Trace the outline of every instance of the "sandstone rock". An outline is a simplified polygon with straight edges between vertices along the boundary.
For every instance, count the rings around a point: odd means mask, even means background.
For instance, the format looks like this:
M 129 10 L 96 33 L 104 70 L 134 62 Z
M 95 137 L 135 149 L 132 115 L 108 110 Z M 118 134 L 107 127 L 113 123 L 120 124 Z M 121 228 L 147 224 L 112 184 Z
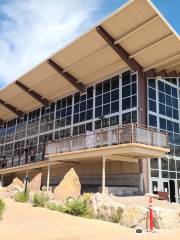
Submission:
M 10 192 L 14 192 L 21 191 L 24 189 L 24 184 L 21 180 L 16 177 L 17 178 L 14 178 L 11 184 L 4 188 L 4 191 Z
M 156 207 L 153 208 L 154 223 L 154 227 L 158 229 L 167 228 L 174 228 L 178 227 L 180 222 L 179 215 L 178 211 L 171 209 Z
M 101 219 L 112 222 L 119 223 L 121 222 L 123 213 L 124 207 L 123 205 L 117 202 L 114 202 L 110 201 L 108 202 L 102 203 L 102 205 L 99 205 L 97 211 L 97 216 Z
M 76 173 L 72 167 L 66 174 L 63 179 L 60 183 L 54 190 L 54 199 L 58 201 L 58 200 L 64 202 L 69 198 L 74 198 L 74 199 L 79 197 L 81 192 L 81 186 L 78 175 Z
M 146 228 L 147 224 L 148 209 L 142 206 L 129 206 L 131 207 L 126 207 L 123 212 L 122 221 L 122 225 L 132 228 L 134 227 L 141 226 L 142 228 Z
M 36 192 L 40 191 L 41 184 L 42 174 L 43 173 L 40 173 L 38 174 L 33 178 L 29 184 L 29 191 L 32 192 Z

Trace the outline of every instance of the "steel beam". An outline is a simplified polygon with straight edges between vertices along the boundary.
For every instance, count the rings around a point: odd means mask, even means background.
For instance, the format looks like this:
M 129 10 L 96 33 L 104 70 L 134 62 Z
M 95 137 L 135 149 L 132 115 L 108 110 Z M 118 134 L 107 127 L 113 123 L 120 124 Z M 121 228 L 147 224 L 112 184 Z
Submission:
M 72 85 L 78 90 L 81 92 L 84 92 L 85 88 L 85 86 L 77 79 L 68 72 L 65 72 L 63 68 L 58 64 L 53 61 L 53 60 L 50 59 L 46 62 L 48 62 L 48 64 L 62 76 Z
M 114 43 L 115 41 L 110 34 L 105 31 L 101 26 L 97 26 L 99 27 L 96 27 L 96 30 L 100 35 L 108 44 L 123 60 L 131 69 L 135 71 L 139 71 L 143 72 L 143 68 L 134 58 L 130 58 L 130 54 L 119 44 L 118 43 L 116 44 Z
M 2 105 L 15 114 L 21 117 L 24 113 L 20 110 L 19 110 L 15 107 L 8 103 L 7 103 L 1 99 L 0 100 L 0 104 Z
M 45 98 L 44 98 L 39 94 L 33 90 L 29 89 L 29 87 L 28 87 L 22 83 L 18 81 L 15 82 L 18 87 L 19 87 L 32 97 L 43 105 L 45 106 L 49 105 L 49 101 Z

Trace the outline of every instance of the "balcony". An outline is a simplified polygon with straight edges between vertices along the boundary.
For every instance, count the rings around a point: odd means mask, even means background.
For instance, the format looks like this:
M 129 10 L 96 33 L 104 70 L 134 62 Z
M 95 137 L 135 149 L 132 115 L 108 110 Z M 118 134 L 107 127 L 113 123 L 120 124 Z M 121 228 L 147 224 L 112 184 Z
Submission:
M 49 142 L 46 146 L 46 150 L 45 155 L 53 155 L 63 153 L 68 153 L 80 151 L 85 150 L 104 149 L 105 147 L 124 146 L 145 146 L 145 145 L 149 147 L 149 149 L 158 149 L 163 152 L 169 152 L 168 147 L 168 138 L 166 133 L 158 132 L 157 131 L 133 124 L 129 125 L 126 125 L 113 127 L 100 130 L 92 131 L 87 132 L 81 135 L 75 136 L 68 138 L 62 139 L 57 141 Z

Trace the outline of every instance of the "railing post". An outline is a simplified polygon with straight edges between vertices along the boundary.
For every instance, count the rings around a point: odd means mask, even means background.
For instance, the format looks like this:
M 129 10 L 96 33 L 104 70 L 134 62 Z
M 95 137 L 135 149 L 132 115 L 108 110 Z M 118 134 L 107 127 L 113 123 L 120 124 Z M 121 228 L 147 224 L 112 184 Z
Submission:
M 135 127 L 133 122 L 131 125 L 131 142 L 134 143 L 135 141 Z

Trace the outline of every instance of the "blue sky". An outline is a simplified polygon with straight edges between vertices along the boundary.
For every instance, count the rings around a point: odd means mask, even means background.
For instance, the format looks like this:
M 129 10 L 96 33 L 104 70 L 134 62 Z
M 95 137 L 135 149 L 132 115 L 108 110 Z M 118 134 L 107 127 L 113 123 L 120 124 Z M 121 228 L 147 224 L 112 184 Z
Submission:
M 126 2 L 126 0 L 75 0 L 24 0 L 0 0 L 0 50 L 1 54 L 0 63 L 0 88 L 2 88 L 12 81 L 16 79 L 28 70 L 53 53 L 73 39 L 87 30 Z M 153 0 L 153 2 L 180 35 L 180 16 L 179 12 L 180 6 L 180 0 Z

